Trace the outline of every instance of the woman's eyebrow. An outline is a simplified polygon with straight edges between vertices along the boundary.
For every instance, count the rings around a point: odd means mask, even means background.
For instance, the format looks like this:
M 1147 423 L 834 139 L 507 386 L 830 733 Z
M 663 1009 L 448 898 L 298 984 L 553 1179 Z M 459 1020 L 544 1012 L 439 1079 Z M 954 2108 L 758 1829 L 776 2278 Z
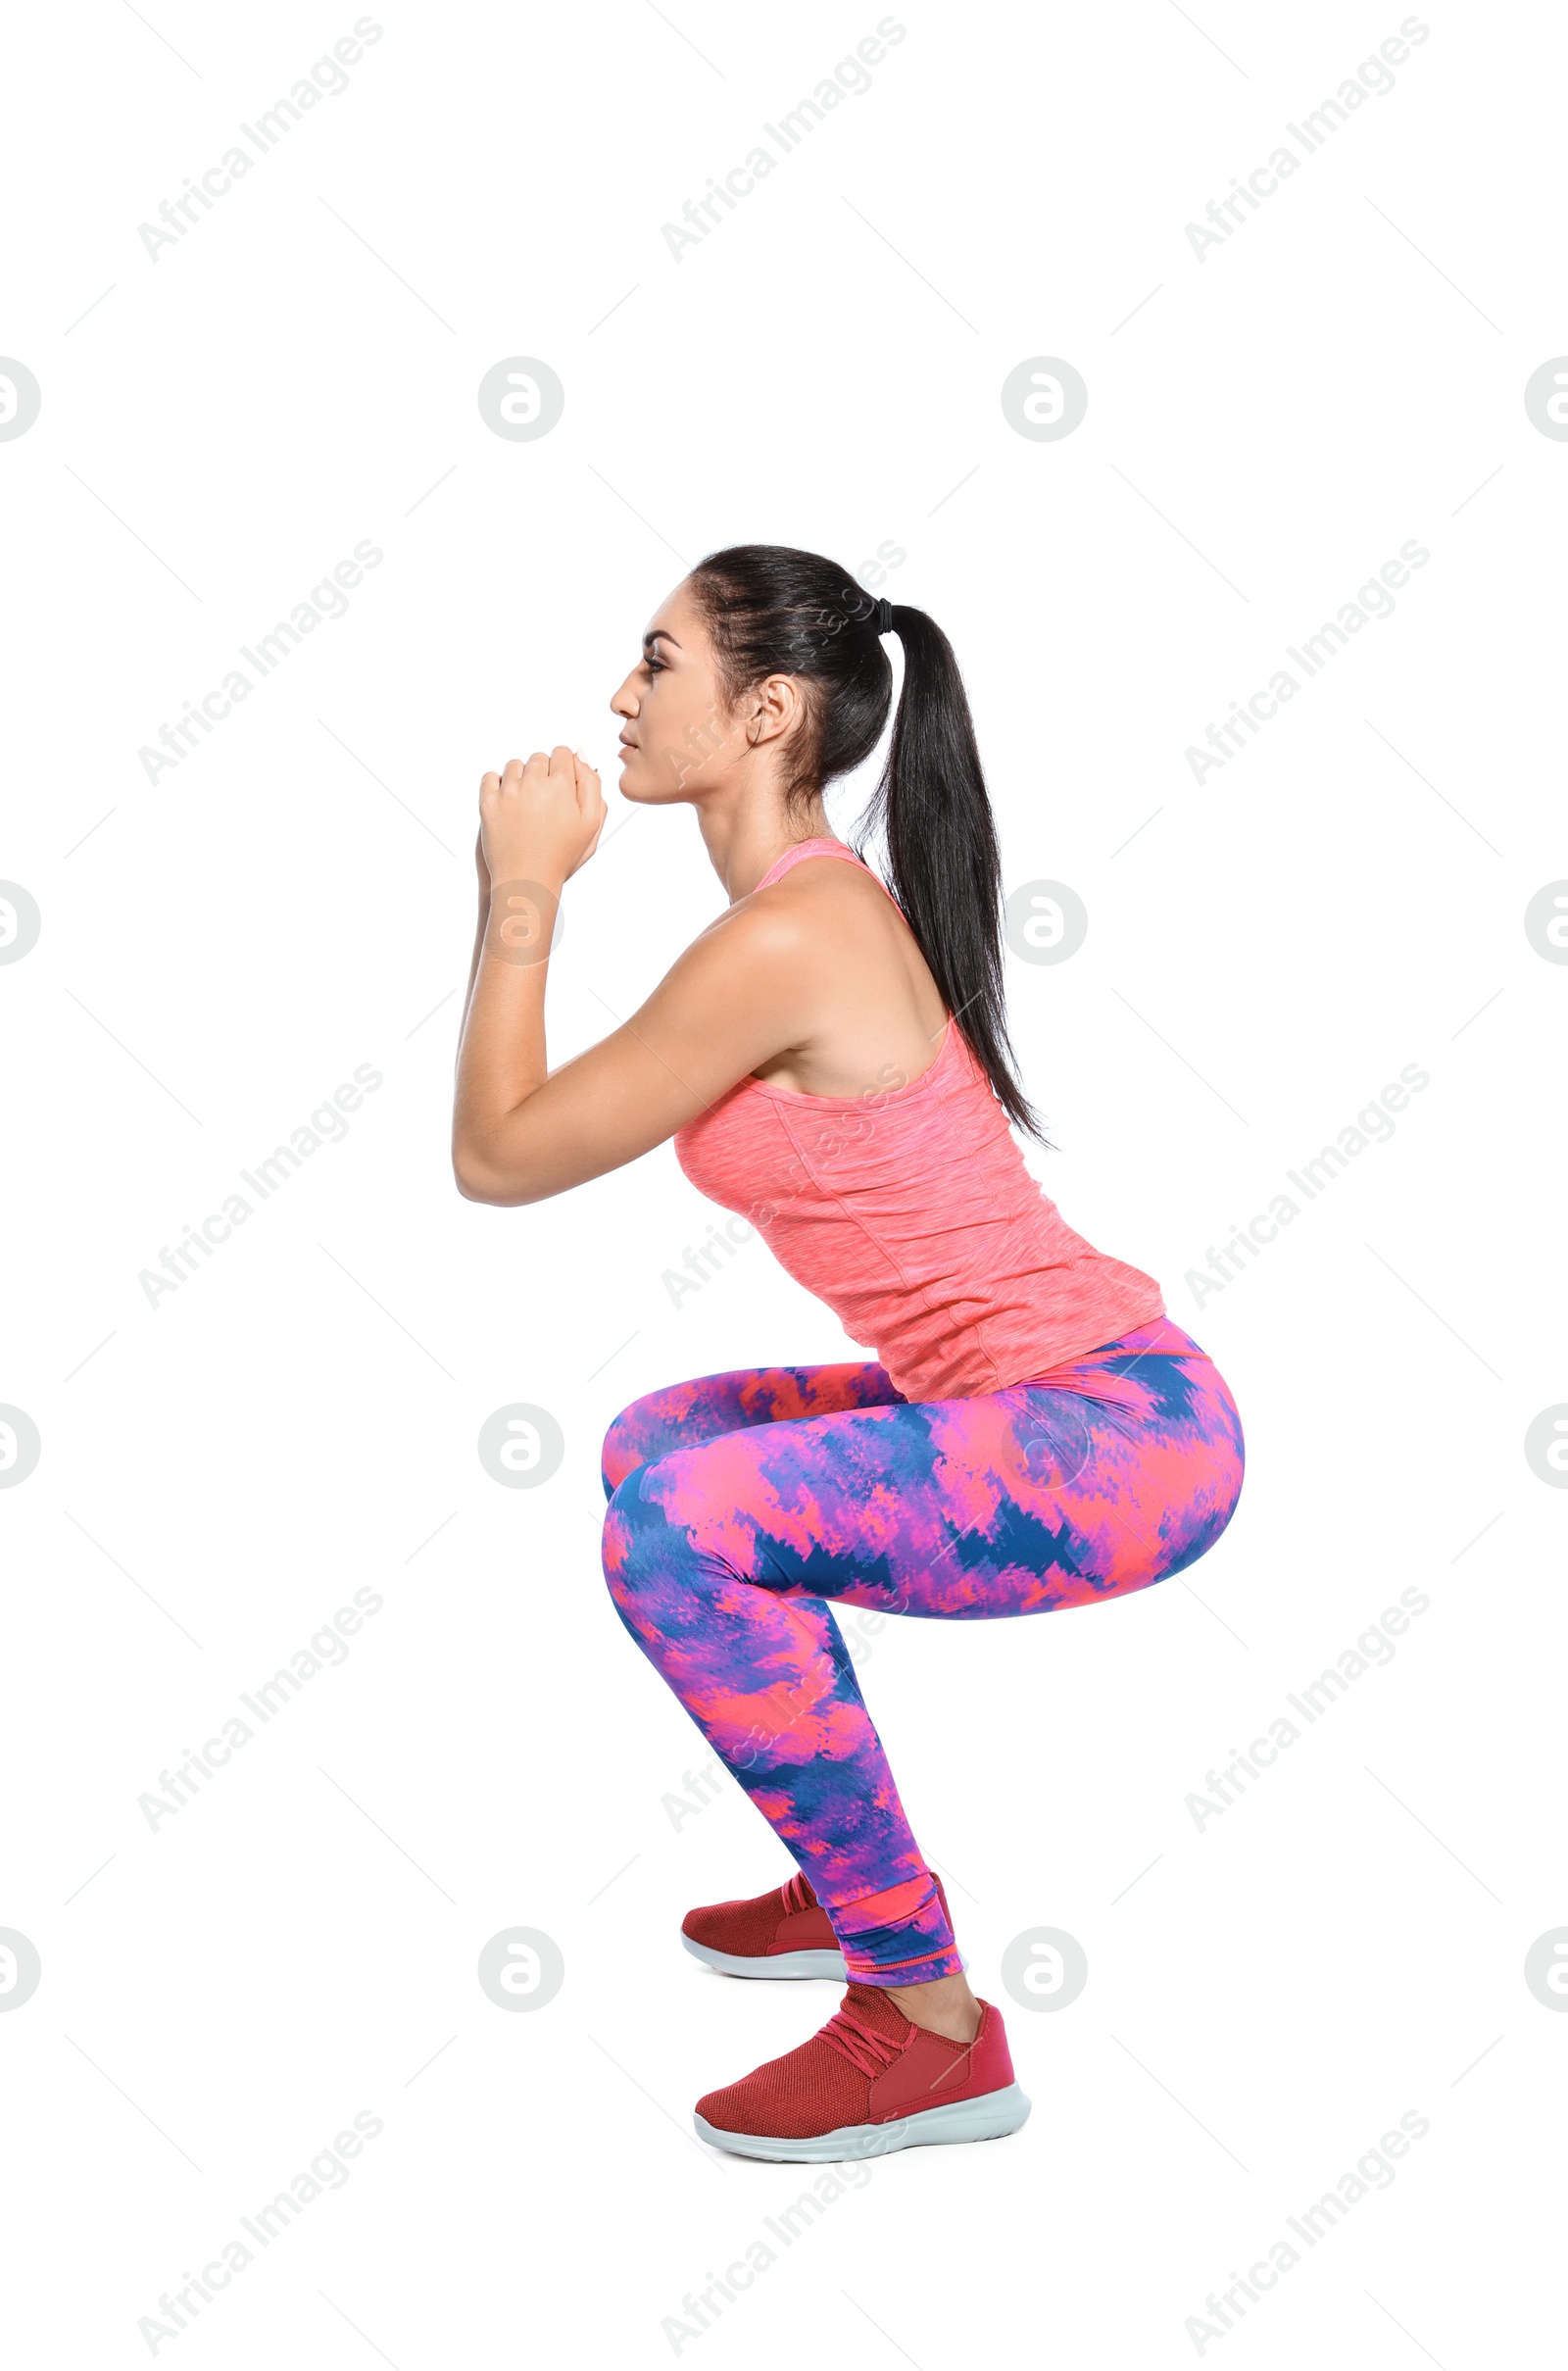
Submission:
M 677 648 L 682 647 L 676 638 L 665 629 L 652 629 L 643 636 L 643 649 L 650 652 L 657 641 L 662 640 Z

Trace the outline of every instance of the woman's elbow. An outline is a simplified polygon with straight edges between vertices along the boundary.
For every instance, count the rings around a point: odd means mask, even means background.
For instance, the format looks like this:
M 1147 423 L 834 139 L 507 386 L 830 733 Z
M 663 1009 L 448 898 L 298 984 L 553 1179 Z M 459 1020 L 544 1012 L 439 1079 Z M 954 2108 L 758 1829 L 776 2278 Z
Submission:
M 454 1144 L 452 1160 L 454 1179 L 459 1195 L 471 1202 L 504 1207 L 519 1199 L 513 1186 L 513 1181 L 504 1176 L 492 1162 L 472 1148 Z
M 469 1147 L 455 1147 L 453 1154 L 453 1175 L 459 1194 L 467 1201 L 503 1208 L 518 1207 L 546 1198 L 551 1189 L 537 1184 L 534 1180 L 512 1169 L 503 1169 Z

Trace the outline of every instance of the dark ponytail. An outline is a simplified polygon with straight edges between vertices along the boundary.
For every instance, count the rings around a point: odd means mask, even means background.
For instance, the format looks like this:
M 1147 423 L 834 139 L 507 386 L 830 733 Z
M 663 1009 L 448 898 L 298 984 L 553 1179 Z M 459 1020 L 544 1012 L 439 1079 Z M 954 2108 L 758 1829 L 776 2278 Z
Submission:
M 1036 1138 L 1042 1131 L 1017 1077 L 1005 1018 L 1002 963 L 1000 855 L 969 708 L 953 648 L 937 624 L 919 609 L 879 603 L 828 559 L 783 547 L 751 545 L 710 554 L 692 572 L 690 583 L 710 628 L 727 691 L 733 700 L 773 672 L 793 674 L 807 687 L 808 728 L 796 753 L 789 795 L 802 802 L 871 755 L 887 719 L 894 678 L 878 628 L 887 616 L 904 648 L 905 669 L 887 759 L 858 836 L 858 854 L 877 839 L 885 846 L 890 882 L 942 995 L 969 1041 L 1010 1121 Z

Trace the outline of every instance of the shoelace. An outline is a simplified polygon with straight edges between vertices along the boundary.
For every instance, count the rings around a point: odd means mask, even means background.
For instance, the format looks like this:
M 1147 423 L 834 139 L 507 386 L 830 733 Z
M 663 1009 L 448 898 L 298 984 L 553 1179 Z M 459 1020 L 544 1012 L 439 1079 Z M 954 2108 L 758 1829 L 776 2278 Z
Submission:
M 901 2053 L 904 2046 L 866 2022 L 853 2009 L 841 2007 L 816 2036 L 849 2061 L 861 2074 L 873 2080 Z
M 781 1889 L 786 1910 L 792 1912 L 803 1910 L 811 1906 L 807 1898 L 805 1881 L 802 1873 L 796 1871 Z

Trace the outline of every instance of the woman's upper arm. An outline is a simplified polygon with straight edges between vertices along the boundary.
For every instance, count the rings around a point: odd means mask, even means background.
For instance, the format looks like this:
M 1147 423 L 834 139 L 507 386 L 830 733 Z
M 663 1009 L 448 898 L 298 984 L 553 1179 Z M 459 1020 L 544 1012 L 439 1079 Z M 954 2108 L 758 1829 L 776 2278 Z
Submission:
M 631 1161 L 664 1141 L 752 1071 L 797 1042 L 801 1029 L 803 960 L 798 931 L 786 917 L 754 910 L 723 918 L 687 950 L 641 1008 L 605 1039 L 550 1073 L 544 1084 L 498 1123 L 480 1158 L 468 1158 L 461 1183 L 472 1198 L 511 1206 L 542 1200 Z

